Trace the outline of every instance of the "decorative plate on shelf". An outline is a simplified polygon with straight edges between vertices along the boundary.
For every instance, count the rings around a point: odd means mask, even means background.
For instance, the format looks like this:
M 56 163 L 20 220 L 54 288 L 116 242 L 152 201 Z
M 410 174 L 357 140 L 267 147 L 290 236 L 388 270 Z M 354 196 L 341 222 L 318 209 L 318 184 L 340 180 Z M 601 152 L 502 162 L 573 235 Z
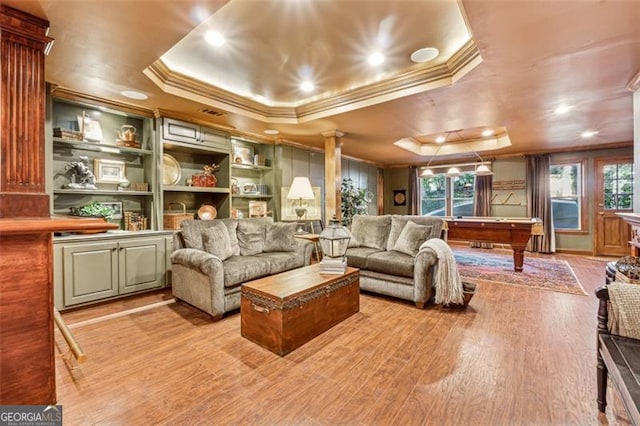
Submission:
M 163 185 L 176 185 L 180 181 L 181 175 L 181 167 L 178 161 L 172 156 L 168 154 L 163 154 Z
M 204 204 L 198 209 L 197 214 L 199 219 L 202 220 L 212 220 L 216 218 L 217 214 L 217 210 L 215 206 L 208 204 Z

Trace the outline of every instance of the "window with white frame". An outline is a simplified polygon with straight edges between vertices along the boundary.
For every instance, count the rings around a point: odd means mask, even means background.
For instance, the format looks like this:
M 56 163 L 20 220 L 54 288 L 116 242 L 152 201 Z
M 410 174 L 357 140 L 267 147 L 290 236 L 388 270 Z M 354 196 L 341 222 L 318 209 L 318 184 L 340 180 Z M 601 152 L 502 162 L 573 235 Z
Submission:
M 475 177 L 473 173 L 463 173 L 456 176 L 448 176 L 444 174 L 437 174 L 431 177 L 426 177 L 420 178 L 420 192 L 421 214 L 433 216 L 473 216 L 474 188 L 474 181 Z
M 550 187 L 552 206 L 552 213 L 554 228 L 558 230 L 581 230 L 582 200 L 582 163 L 553 164 L 550 168 Z

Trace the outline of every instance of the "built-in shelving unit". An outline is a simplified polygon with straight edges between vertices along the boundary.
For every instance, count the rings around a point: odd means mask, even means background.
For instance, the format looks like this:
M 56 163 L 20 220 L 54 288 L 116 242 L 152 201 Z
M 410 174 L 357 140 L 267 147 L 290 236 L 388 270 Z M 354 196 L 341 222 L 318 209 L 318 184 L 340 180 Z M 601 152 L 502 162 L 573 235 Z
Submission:
M 232 217 L 242 217 L 269 216 L 276 217 L 273 200 L 274 182 L 274 172 L 272 167 L 274 159 L 274 149 L 273 145 L 241 138 L 232 137 L 231 189 L 232 209 L 231 213 Z
M 162 164 L 162 173 L 159 177 L 162 196 L 162 212 L 172 211 L 170 204 L 184 204 L 187 213 L 196 219 L 198 209 L 204 205 L 212 205 L 216 207 L 218 218 L 229 217 L 231 210 L 230 187 L 230 140 L 227 134 L 199 125 L 170 118 L 163 118 L 158 131 L 161 136 Z M 213 174 L 216 186 L 197 186 L 196 177 L 204 174 L 205 166 L 217 165 L 218 169 Z
M 95 201 L 115 207 L 116 213 L 111 220 L 124 230 L 130 225 L 126 217 L 140 218 L 140 222 L 134 229 L 138 231 L 158 229 L 159 214 L 156 207 L 158 201 L 155 141 L 154 120 L 152 116 L 143 116 L 116 109 L 111 105 L 107 106 L 77 100 L 59 99 L 54 96 L 48 114 L 50 122 L 49 133 L 52 142 L 51 157 L 48 161 L 50 173 L 52 201 L 51 210 L 53 214 L 70 214 L 72 208 L 78 208 Z M 92 175 L 93 186 L 82 187 L 78 170 L 70 166 L 79 162 L 83 162 Z M 123 128 L 134 134 L 134 139 L 126 142 L 122 141 Z

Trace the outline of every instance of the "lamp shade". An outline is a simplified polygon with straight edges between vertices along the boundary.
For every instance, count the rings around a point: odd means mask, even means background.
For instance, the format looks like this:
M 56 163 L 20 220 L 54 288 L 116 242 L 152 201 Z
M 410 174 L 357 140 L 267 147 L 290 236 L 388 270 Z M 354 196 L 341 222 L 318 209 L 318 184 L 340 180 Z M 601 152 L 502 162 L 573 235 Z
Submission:
M 487 164 L 482 164 L 478 165 L 475 171 L 475 174 L 479 176 L 488 175 L 493 175 L 493 173 L 492 171 Z
M 289 199 L 307 199 L 311 200 L 315 198 L 309 179 L 306 177 L 295 177 L 292 183 L 289 191 L 287 197 Z
M 446 175 L 451 176 L 456 176 L 461 174 L 461 172 L 459 168 L 455 166 L 452 166 L 447 170 Z
M 434 175 L 433 170 L 429 168 L 427 168 L 423 170 L 420 175 L 422 177 L 433 177 Z

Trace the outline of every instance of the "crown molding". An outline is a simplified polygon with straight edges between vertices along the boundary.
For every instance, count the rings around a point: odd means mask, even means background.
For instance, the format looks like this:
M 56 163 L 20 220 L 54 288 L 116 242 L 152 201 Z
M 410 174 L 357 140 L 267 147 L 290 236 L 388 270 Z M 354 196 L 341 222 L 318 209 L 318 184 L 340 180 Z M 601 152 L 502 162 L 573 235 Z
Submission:
M 472 38 L 444 64 L 431 67 L 415 67 L 406 72 L 380 82 L 370 84 L 327 98 L 310 102 L 300 106 L 280 107 L 273 107 L 219 88 L 172 70 L 159 58 L 142 72 L 149 78 L 164 92 L 208 105 L 231 113 L 235 113 L 267 123 L 279 124 L 298 124 L 374 105 L 453 84 L 482 62 L 479 49 Z
M 396 146 L 418 155 L 435 157 L 462 154 L 472 152 L 480 152 L 501 149 L 511 146 L 511 142 L 507 132 L 505 132 L 489 138 L 484 138 L 468 139 L 448 144 L 438 145 L 422 143 L 412 137 L 403 138 L 393 143 Z
M 635 92 L 635 91 L 640 90 L 640 70 L 631 80 L 626 87 L 629 90 Z
M 337 130 L 332 130 L 321 132 L 321 135 L 325 138 L 333 137 L 338 138 L 342 138 L 344 135 L 344 133 L 336 129 Z
M 52 96 L 57 98 L 86 104 L 98 107 L 104 107 L 148 118 L 154 118 L 154 111 L 152 110 L 121 102 L 98 97 L 79 92 L 50 83 Z

